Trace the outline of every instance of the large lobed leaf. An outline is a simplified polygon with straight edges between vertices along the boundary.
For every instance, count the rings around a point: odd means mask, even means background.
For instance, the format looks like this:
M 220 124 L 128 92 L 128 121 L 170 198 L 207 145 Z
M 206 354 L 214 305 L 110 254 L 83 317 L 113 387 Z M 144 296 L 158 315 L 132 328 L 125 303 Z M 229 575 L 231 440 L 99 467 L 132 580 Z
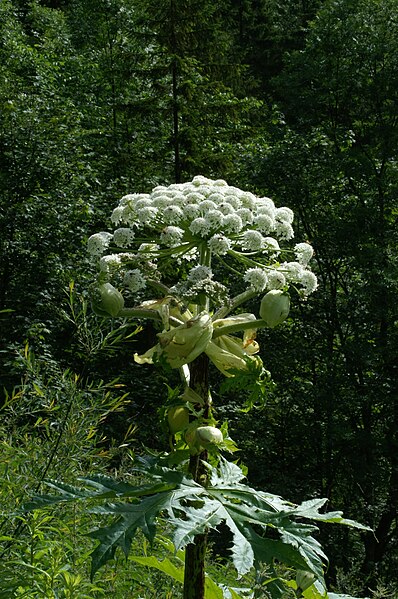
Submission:
M 223 522 L 232 532 L 231 557 L 239 576 L 248 573 L 253 566 L 278 561 L 290 567 L 313 572 L 323 588 L 323 573 L 327 560 L 320 545 L 313 535 L 319 529 L 313 524 L 302 521 L 308 520 L 343 524 L 365 530 L 369 528 L 343 518 L 340 512 L 320 513 L 326 499 L 316 499 L 304 502 L 298 506 L 288 502 L 277 496 L 256 490 L 242 483 L 244 476 L 242 470 L 236 465 L 221 458 L 217 469 L 207 463 L 210 483 L 206 489 L 178 470 L 169 468 L 163 459 L 156 460 L 152 458 L 142 459 L 137 468 L 154 482 L 136 486 L 116 481 L 110 477 L 94 476 L 81 479 L 85 488 L 79 488 L 54 481 L 47 483 L 59 495 L 46 495 L 35 498 L 25 507 L 30 510 L 59 502 L 98 500 L 107 502 L 90 508 L 91 512 L 115 516 L 111 524 L 94 530 L 89 535 L 99 542 L 92 555 L 92 575 L 109 560 L 113 558 L 118 547 L 128 556 L 134 535 L 140 528 L 151 544 L 155 537 L 159 518 L 167 518 L 174 528 L 173 542 L 177 551 L 194 542 L 196 536 L 216 527 Z

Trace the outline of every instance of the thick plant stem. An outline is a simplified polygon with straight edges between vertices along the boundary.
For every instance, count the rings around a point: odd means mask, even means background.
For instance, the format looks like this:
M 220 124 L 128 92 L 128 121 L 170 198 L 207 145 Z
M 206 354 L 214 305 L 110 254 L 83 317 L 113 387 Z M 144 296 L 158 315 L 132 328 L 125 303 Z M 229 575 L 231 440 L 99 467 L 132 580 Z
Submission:
M 207 542 L 207 534 L 200 534 L 195 537 L 195 542 L 186 546 L 183 599 L 204 599 L 205 595 L 205 558 Z M 203 398 L 205 406 L 204 411 L 204 418 L 208 417 L 210 408 L 209 401 L 208 370 L 208 358 L 205 354 L 201 354 L 190 366 L 191 375 L 190 382 L 190 387 Z M 198 455 L 191 456 L 189 470 L 195 481 L 206 487 L 207 482 L 207 472 L 203 464 L 207 459 L 207 453 L 206 451 Z
M 185 565 L 184 584 L 183 599 L 205 599 L 205 557 L 207 541 L 207 534 L 195 536 L 195 543 L 187 545 L 185 556 Z

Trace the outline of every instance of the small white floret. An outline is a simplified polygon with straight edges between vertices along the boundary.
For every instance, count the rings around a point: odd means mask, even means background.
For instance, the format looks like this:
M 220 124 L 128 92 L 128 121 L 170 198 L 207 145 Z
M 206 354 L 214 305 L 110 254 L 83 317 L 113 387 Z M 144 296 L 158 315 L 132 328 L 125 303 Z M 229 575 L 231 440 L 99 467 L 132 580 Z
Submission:
M 99 232 L 89 237 L 88 242 L 88 252 L 94 256 L 98 256 L 102 254 L 108 247 L 113 237 L 112 233 L 106 232 Z
M 268 279 L 266 271 L 260 268 L 251 268 L 246 271 L 244 277 L 244 281 L 248 282 L 256 291 L 261 292 L 266 288 Z
M 143 275 L 139 269 L 134 269 L 126 272 L 124 277 L 124 281 L 125 286 L 129 288 L 130 291 L 135 292 L 146 287 L 146 283 L 145 279 Z
M 209 240 L 208 245 L 213 254 L 218 255 L 226 255 L 229 250 L 231 246 L 231 240 L 224 236 L 220 234 L 216 234 Z
M 260 232 L 255 230 L 251 230 L 249 229 L 243 233 L 242 238 L 242 244 L 243 248 L 249 251 L 254 251 L 252 252 L 258 251 L 264 248 L 264 238 Z
M 303 291 L 304 295 L 308 295 L 314 292 L 317 288 L 318 284 L 316 275 L 312 271 L 308 270 L 304 270 L 301 274 L 299 282 L 303 287 Z
M 114 231 L 114 241 L 115 245 L 121 248 L 129 247 L 133 243 L 135 235 L 131 228 L 119 228 Z
M 313 256 L 314 252 L 312 246 L 308 243 L 300 243 L 295 245 L 294 250 L 296 257 L 298 262 L 304 266 L 307 266 Z
M 160 235 L 160 239 L 161 243 L 167 246 L 172 247 L 176 246 L 180 244 L 183 238 L 184 230 L 178 227 L 172 226 L 166 226 L 162 231 Z

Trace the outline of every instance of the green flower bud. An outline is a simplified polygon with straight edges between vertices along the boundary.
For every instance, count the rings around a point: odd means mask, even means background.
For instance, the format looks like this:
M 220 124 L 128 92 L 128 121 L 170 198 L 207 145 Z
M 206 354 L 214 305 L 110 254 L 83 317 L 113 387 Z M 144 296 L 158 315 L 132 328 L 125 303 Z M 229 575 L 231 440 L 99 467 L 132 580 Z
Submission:
M 196 442 L 201 446 L 205 448 L 213 445 L 217 445 L 223 442 L 223 436 L 222 432 L 218 429 L 212 426 L 203 426 L 197 428 L 195 434 Z
M 104 283 L 94 288 L 94 291 L 92 301 L 92 306 L 95 313 L 101 316 L 108 317 L 116 317 L 124 306 L 124 300 L 122 295 L 114 286 L 109 283 Z
M 168 410 L 167 414 L 167 418 L 169 427 L 171 434 L 174 434 L 185 429 L 189 423 L 189 412 L 187 408 L 183 406 L 173 406 Z
M 281 290 L 273 289 L 266 294 L 262 299 L 259 312 L 261 317 L 271 329 L 283 322 L 288 317 L 290 306 L 290 300 L 288 295 Z

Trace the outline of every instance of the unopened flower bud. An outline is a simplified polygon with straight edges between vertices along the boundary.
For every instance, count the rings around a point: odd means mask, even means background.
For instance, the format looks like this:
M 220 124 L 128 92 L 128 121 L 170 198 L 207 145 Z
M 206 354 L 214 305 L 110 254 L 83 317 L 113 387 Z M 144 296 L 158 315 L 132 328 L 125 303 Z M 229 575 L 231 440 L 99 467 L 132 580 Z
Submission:
M 277 289 L 272 289 L 262 299 L 259 312 L 261 317 L 271 329 L 283 322 L 288 317 L 290 306 L 290 300 L 288 295 L 281 290 Z
M 184 406 L 173 406 L 168 409 L 167 415 L 167 419 L 169 427 L 171 434 L 174 434 L 185 429 L 189 423 L 189 413 L 188 409 Z
M 124 306 L 124 300 L 122 295 L 114 286 L 109 283 L 105 283 L 94 288 L 92 303 L 93 309 L 96 314 L 107 317 L 116 317 L 120 311 Z
M 204 448 L 208 447 L 212 445 L 217 445 L 223 442 L 223 435 L 221 431 L 215 427 L 211 426 L 203 426 L 197 428 L 195 433 L 196 439 L 200 446 L 204 447 Z

